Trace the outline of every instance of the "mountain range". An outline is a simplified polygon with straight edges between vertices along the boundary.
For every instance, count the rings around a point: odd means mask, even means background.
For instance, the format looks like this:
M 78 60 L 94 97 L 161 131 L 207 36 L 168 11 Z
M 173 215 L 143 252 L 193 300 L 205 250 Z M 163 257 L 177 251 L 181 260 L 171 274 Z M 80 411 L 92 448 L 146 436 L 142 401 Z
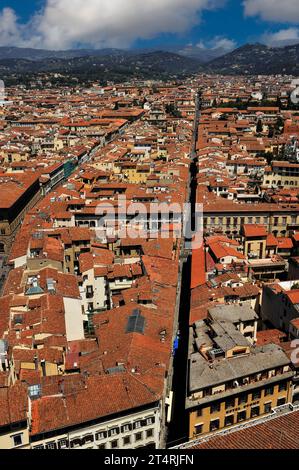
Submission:
M 251 45 L 245 45 L 231 52 L 208 63 L 210 71 L 219 73 L 228 74 L 280 74 L 299 75 L 299 44 L 290 46 L 280 47 L 270 47 L 260 44 L 255 44 Z
M 104 49 L 100 50 L 84 49 L 61 51 L 53 51 L 37 49 L 6 47 L 0 47 L 0 78 L 51 72 L 59 74 L 77 76 L 83 79 L 116 80 L 121 80 L 129 78 L 163 78 L 180 77 L 199 72 L 229 74 L 282 74 L 299 75 L 299 44 L 285 47 L 271 47 L 260 44 L 247 44 L 229 53 L 218 56 L 221 52 L 216 50 L 208 52 L 203 49 L 191 46 L 181 47 L 173 47 L 168 50 L 164 48 L 160 50 L 134 50 Z

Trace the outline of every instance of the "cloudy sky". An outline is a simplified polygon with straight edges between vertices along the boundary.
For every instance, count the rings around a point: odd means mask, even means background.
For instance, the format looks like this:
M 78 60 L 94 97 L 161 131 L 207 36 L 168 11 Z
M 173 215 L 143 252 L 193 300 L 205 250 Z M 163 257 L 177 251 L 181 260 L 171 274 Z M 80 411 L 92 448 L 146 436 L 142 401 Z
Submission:
M 14 46 L 53 49 L 64 49 L 84 47 L 100 48 L 107 47 L 157 47 L 161 45 L 192 45 L 204 49 L 221 49 L 228 51 L 247 42 L 259 42 L 276 46 L 299 43 L 299 0 L 0 0 L 0 46 Z

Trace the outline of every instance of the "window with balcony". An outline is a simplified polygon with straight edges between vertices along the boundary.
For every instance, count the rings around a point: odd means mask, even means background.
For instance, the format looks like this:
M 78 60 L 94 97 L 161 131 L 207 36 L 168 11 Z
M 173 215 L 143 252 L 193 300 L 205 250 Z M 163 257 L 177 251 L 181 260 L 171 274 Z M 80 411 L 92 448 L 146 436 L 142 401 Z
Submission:
M 81 445 L 81 439 L 77 438 L 78 439 L 73 439 L 75 440 L 71 441 L 70 447 L 73 448 L 80 447 Z
M 110 429 L 108 432 L 108 435 L 109 437 L 117 435 L 119 432 L 119 428 L 112 428 L 114 429 Z
M 136 442 L 142 440 L 143 434 L 142 432 L 138 432 L 140 433 L 136 433 L 135 436 L 135 440 Z
M 277 400 L 277 406 L 281 406 L 286 404 L 286 398 L 284 397 L 280 398 Z
M 256 390 L 258 391 L 254 391 L 252 394 L 252 400 L 257 400 L 261 398 L 261 390 Z
M 218 430 L 220 427 L 220 420 L 218 419 L 214 420 L 213 419 L 210 423 L 210 432 L 212 432 Z
M 155 423 L 155 417 L 151 417 L 146 419 L 146 423 L 147 427 L 149 425 L 151 425 Z
M 230 398 L 226 400 L 225 403 L 225 407 L 228 408 L 233 408 L 235 405 L 235 398 Z
M 115 440 L 111 441 L 111 448 L 114 449 L 112 448 L 117 448 L 118 446 L 118 440 Z
M 237 417 L 237 421 L 238 423 L 246 420 L 246 411 L 242 411 L 238 413 Z
M 58 446 L 60 449 L 67 448 L 68 448 L 68 441 L 67 439 L 63 439 L 58 442 Z
M 239 401 L 239 405 L 242 405 L 247 403 L 248 399 L 248 398 L 247 394 L 242 394 L 241 396 L 240 394 Z
M 96 435 L 96 440 L 100 440 L 106 438 L 107 436 L 107 432 L 105 431 L 99 431 L 101 432 L 97 432 Z
M 254 406 L 256 407 L 252 407 L 251 410 L 251 418 L 255 418 L 255 417 L 259 416 L 259 406 Z
M 225 417 L 225 426 L 232 426 L 234 423 L 234 415 L 232 414 L 233 415 L 229 415 Z
M 46 444 L 46 449 L 57 449 L 57 447 L 56 442 L 50 442 Z
M 274 389 L 274 387 L 272 386 L 265 388 L 265 396 L 272 395 L 273 395 Z
M 128 432 L 131 431 L 132 427 L 132 425 L 130 424 L 126 424 L 121 427 L 121 431 L 124 433 L 124 432 Z
M 86 435 L 88 436 L 84 436 L 82 440 L 83 440 L 84 444 L 86 444 L 94 442 L 94 436 L 92 435 Z
M 215 413 L 220 411 L 221 405 L 221 403 L 219 402 L 212 404 L 210 410 L 211 414 Z
M 272 409 L 272 402 L 268 402 L 270 403 L 266 403 L 264 406 L 264 413 L 270 413 Z
M 197 435 L 202 433 L 203 429 L 203 425 L 201 424 L 197 425 L 195 427 L 195 434 Z
M 148 429 L 146 432 L 146 438 L 149 438 L 153 436 L 154 434 L 154 430 L 152 429 Z
M 279 392 L 286 391 L 287 389 L 287 383 L 285 382 L 281 383 L 280 382 L 278 389 Z

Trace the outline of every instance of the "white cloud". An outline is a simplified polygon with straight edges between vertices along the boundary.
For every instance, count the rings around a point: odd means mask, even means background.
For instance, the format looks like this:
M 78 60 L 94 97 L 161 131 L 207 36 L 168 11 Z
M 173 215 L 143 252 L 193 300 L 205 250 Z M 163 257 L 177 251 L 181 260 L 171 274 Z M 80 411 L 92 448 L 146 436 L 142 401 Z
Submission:
M 15 13 L 12 9 L 8 8 L 4 8 L 0 14 L 0 43 L 3 44 L 15 43 L 16 40 L 19 40 L 19 32 L 17 24 L 17 18 Z
M 20 24 L 14 11 L 10 8 L 6 8 L 0 12 L 0 45 L 18 45 L 59 49 L 74 47 L 80 45 L 96 47 L 127 47 L 138 38 L 149 39 L 161 33 L 183 33 L 200 22 L 200 15 L 204 9 L 212 9 L 225 4 L 226 0 L 74 0 L 70 1 L 60 0 L 48 0 L 43 10 L 35 14 L 27 24 Z
M 268 32 L 263 35 L 261 39 L 264 44 L 271 46 L 277 46 L 277 47 L 295 44 L 299 44 L 299 28 L 293 27 L 291 27 L 291 28 L 279 30 L 278 32 L 273 32 L 275 33 Z
M 198 48 L 205 50 L 217 50 L 219 49 L 225 52 L 227 52 L 231 51 L 237 47 L 237 43 L 233 40 L 228 38 L 217 36 L 212 39 L 208 41 L 204 42 L 205 41 L 200 41 L 197 45 Z
M 244 0 L 243 4 L 245 9 L 245 16 L 260 16 L 264 20 L 268 21 L 293 23 L 295 24 L 299 22 L 299 5 L 298 0 Z

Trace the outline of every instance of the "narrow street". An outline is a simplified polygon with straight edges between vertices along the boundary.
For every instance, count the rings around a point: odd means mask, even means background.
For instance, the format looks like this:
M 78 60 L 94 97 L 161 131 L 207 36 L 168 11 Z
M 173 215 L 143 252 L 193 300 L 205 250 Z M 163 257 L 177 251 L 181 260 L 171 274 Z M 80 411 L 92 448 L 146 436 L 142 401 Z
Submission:
M 185 400 L 187 387 L 188 369 L 188 350 L 189 328 L 190 301 L 191 265 L 192 255 L 191 250 L 185 250 L 184 255 L 181 284 L 181 294 L 178 324 L 178 329 L 180 333 L 178 348 L 175 354 L 173 368 L 174 370 L 172 388 L 174 395 L 173 401 L 172 420 L 168 428 L 167 448 L 172 447 L 188 440 L 188 417 L 185 411 Z M 190 166 L 190 180 L 189 202 L 191 206 L 192 229 L 194 229 L 194 218 L 196 198 L 196 174 L 197 170 L 196 161 L 197 161 L 196 148 L 200 110 L 200 99 L 197 95 L 196 104 L 196 114 L 194 124 L 194 133 L 191 153 L 190 155 L 192 160 Z

